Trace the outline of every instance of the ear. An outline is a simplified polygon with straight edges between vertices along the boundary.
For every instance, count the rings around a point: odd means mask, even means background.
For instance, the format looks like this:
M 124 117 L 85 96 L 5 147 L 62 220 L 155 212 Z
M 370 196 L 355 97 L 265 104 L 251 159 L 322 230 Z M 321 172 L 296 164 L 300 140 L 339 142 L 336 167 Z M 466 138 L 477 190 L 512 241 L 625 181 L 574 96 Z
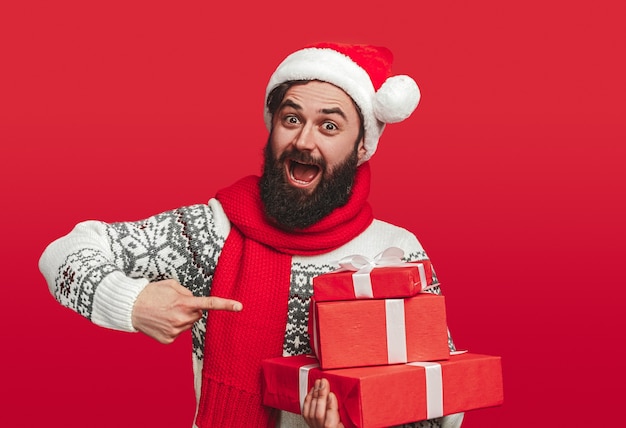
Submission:
M 366 153 L 366 150 L 364 144 L 364 139 L 363 136 L 358 144 L 357 153 L 357 157 L 360 164 L 361 159 L 362 160 Z

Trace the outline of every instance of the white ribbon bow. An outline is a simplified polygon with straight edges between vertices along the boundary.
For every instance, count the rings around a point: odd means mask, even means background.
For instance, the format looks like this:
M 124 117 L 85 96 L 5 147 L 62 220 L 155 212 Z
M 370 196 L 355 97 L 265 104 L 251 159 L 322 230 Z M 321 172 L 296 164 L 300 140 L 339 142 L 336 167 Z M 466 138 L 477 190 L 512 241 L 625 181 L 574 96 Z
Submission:
M 397 247 L 389 247 L 377 255 L 372 259 L 362 255 L 352 255 L 343 258 L 336 263 L 344 270 L 347 270 L 361 272 L 366 271 L 369 273 L 373 268 L 383 266 L 388 266 L 403 265 L 402 257 L 404 256 L 404 251 Z
M 382 267 L 407 266 L 417 266 L 420 278 L 421 286 L 423 291 L 427 289 L 427 282 L 425 270 L 423 263 L 409 263 L 403 262 L 404 251 L 397 247 L 389 247 L 377 255 L 373 259 L 362 255 L 352 255 L 343 258 L 336 263 L 341 267 L 335 272 L 348 271 L 352 271 L 356 272 L 352 276 L 355 294 L 356 299 L 373 298 L 373 293 L 371 279 L 369 275 L 374 268 Z

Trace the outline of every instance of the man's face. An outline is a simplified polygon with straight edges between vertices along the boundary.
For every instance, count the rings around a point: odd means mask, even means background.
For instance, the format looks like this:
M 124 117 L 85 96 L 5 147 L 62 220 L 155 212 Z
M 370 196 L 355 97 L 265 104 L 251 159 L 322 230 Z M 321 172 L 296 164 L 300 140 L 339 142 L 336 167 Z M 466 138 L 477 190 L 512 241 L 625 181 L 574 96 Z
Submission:
M 302 85 L 294 85 L 286 93 L 280 106 L 273 117 L 272 130 L 266 149 L 264 174 L 261 183 L 262 196 L 268 216 L 276 220 L 279 225 L 288 229 L 302 229 L 318 221 L 337 207 L 347 203 L 358 162 L 365 153 L 360 132 L 360 119 L 355 106 L 349 96 L 334 85 L 317 81 L 312 81 Z
M 279 157 L 286 153 L 302 153 L 307 155 L 287 156 L 283 165 L 286 177 L 290 185 L 311 193 L 319 183 L 323 172 L 319 163 L 324 162 L 330 171 L 345 160 L 354 149 L 360 128 L 360 119 L 352 100 L 344 91 L 331 84 L 318 81 L 312 81 L 302 85 L 294 85 L 287 91 L 279 108 L 273 117 L 271 138 L 270 142 L 273 152 Z M 359 141 L 357 153 L 359 160 L 364 154 L 363 141 Z

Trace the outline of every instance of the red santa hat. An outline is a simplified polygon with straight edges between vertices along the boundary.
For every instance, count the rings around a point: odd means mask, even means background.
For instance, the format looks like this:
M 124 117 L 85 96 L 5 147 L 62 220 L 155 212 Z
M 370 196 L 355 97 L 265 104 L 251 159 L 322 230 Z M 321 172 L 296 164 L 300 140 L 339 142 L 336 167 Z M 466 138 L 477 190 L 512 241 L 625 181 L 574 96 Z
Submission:
M 386 124 L 399 122 L 410 116 L 417 106 L 420 98 L 419 88 L 411 77 L 404 75 L 391 76 L 392 52 L 386 48 L 377 46 L 329 43 L 320 43 L 295 52 L 285 58 L 272 75 L 266 89 L 266 100 L 271 91 L 281 83 L 294 80 L 318 80 L 330 83 L 344 90 L 359 107 L 363 116 L 365 133 L 364 142 L 366 153 L 361 162 L 368 160 L 376 150 L 380 136 Z M 266 106 L 265 113 L 265 121 L 267 128 L 271 130 L 272 117 Z

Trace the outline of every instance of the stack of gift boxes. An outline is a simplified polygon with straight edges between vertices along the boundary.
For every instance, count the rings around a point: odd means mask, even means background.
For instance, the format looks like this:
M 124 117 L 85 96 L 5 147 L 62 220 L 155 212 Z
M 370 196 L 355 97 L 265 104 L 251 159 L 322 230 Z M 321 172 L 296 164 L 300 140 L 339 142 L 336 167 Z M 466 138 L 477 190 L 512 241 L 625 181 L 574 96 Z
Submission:
M 304 398 L 316 379 L 326 378 L 339 401 L 341 420 L 345 427 L 388 427 L 501 404 L 503 399 L 501 357 L 464 352 L 450 354 L 444 296 L 427 292 L 433 281 L 430 261 L 425 260 L 411 263 L 396 263 L 392 266 L 377 266 L 374 262 L 356 263 L 356 271 L 343 269 L 314 278 L 309 320 L 309 333 L 314 354 L 263 360 L 264 405 L 300 414 Z

